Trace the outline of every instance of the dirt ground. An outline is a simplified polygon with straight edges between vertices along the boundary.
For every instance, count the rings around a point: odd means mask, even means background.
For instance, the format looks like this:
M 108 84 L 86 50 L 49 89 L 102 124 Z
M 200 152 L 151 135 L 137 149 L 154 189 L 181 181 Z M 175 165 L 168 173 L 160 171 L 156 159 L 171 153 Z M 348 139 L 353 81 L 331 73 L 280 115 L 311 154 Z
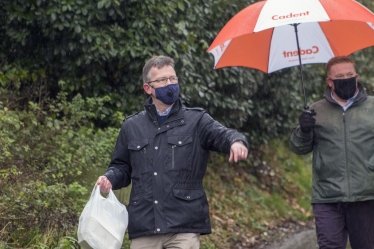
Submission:
M 258 243 L 255 243 L 253 249 L 318 249 L 314 220 L 310 220 L 306 222 L 287 222 L 270 231 L 267 235 L 262 234 L 262 235 L 258 237 Z M 347 249 L 351 249 L 348 241 Z
M 294 248 L 294 249 L 301 248 L 305 249 L 314 248 L 319 248 L 314 246 L 316 245 L 315 232 L 314 220 L 309 220 L 305 222 L 286 222 L 275 228 L 271 230 L 266 234 L 261 234 L 257 240 L 260 242 L 254 245 L 253 249 L 280 249 L 284 247 L 289 249 Z M 308 244 L 315 244 L 306 248 L 304 244 Z M 291 247 L 287 247 L 287 243 L 293 246 Z
M 263 233 L 252 238 L 251 245 L 250 247 L 237 244 L 231 249 L 292 249 L 296 249 L 300 248 L 305 249 L 310 249 L 305 247 L 296 247 L 295 248 L 296 244 L 292 244 L 295 246 L 289 247 L 280 247 L 289 243 L 293 243 L 300 237 L 301 240 L 305 240 L 314 241 L 315 233 L 314 220 L 309 220 L 305 222 L 294 221 L 288 221 L 283 223 L 278 226 L 268 230 L 266 233 Z M 308 232 L 307 236 L 311 237 L 311 239 L 306 239 L 304 234 Z M 296 236 L 300 234 L 300 236 Z

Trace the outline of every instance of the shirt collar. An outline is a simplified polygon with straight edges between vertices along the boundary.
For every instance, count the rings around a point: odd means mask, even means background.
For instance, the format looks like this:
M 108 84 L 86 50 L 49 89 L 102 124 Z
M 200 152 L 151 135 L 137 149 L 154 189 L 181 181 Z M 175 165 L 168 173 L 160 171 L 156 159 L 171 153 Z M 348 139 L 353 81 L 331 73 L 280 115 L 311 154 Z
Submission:
M 336 100 L 333 96 L 333 91 L 331 91 L 331 96 L 333 100 L 341 106 L 344 110 L 345 111 L 352 105 L 356 96 L 358 95 L 359 91 L 360 90 L 357 90 L 354 96 L 348 99 L 345 106 L 340 105 L 338 101 L 336 101 Z
M 158 115 L 161 116 L 167 116 L 170 112 L 173 105 L 171 106 L 164 111 L 164 112 L 160 114 L 159 110 L 157 110 Z

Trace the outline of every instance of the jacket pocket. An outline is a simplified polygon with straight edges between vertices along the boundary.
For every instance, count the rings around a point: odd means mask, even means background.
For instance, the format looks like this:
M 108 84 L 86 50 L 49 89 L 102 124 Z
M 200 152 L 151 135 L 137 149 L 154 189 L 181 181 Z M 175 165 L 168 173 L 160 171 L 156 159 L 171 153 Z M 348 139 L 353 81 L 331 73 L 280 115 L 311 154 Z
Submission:
M 168 205 L 165 206 L 165 211 L 167 224 L 168 228 L 173 229 L 191 229 L 189 230 L 206 228 L 209 224 L 209 214 L 207 201 L 205 197 L 204 191 L 201 189 L 173 189 L 173 196 L 175 197 L 168 200 Z
M 312 190 L 316 191 L 321 198 L 326 199 L 340 198 L 344 197 L 344 192 L 342 188 L 343 185 L 344 187 L 344 178 L 342 177 L 336 177 L 332 178 L 315 180 L 314 189 Z
M 204 194 L 203 190 L 199 189 L 173 189 L 173 193 L 175 197 L 176 197 L 183 200 L 190 201 L 197 199 L 203 196 Z
M 140 175 L 148 172 L 147 161 L 147 145 L 149 144 L 149 140 L 148 139 L 144 139 L 142 140 L 130 141 L 128 147 L 128 148 L 130 155 L 130 159 L 132 170 L 132 177 Z
M 193 150 L 192 145 L 193 147 L 193 140 L 192 136 L 169 136 L 168 139 L 168 143 L 170 147 L 170 160 L 171 158 L 170 166 L 169 170 L 185 170 L 190 171 L 191 169 L 191 158 Z
M 154 217 L 153 203 L 152 201 L 140 196 L 130 199 L 128 207 L 129 218 L 128 229 L 129 234 L 133 235 L 145 234 L 150 231 L 153 231 L 155 222 Z

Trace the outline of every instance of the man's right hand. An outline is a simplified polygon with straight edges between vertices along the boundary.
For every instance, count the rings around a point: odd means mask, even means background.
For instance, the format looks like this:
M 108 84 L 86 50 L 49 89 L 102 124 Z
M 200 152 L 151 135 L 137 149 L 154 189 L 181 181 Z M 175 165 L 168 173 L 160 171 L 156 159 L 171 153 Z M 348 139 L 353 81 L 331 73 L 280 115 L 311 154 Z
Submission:
M 108 178 L 105 176 L 100 176 L 97 181 L 96 184 L 96 186 L 100 186 L 100 191 L 104 193 L 109 193 L 109 192 L 112 187 L 112 185 Z
M 315 118 L 312 117 L 315 116 L 316 116 L 316 111 L 315 113 L 313 108 L 312 110 L 308 111 L 303 111 L 299 118 L 299 122 L 301 131 L 304 133 L 310 133 L 313 127 L 314 128 L 315 126 Z

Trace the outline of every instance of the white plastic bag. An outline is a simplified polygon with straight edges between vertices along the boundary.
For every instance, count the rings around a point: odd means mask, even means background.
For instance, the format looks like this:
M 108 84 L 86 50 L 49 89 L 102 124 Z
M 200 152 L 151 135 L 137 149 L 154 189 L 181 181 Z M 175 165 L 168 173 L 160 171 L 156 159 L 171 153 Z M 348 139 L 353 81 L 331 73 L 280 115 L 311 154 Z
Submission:
M 95 186 L 93 190 L 90 198 L 79 218 L 78 233 L 78 242 L 82 248 L 89 249 L 117 249 L 121 248 L 123 240 L 128 223 L 128 213 L 126 207 L 118 201 L 112 190 L 111 189 L 106 199 L 100 195 L 100 186 Z

